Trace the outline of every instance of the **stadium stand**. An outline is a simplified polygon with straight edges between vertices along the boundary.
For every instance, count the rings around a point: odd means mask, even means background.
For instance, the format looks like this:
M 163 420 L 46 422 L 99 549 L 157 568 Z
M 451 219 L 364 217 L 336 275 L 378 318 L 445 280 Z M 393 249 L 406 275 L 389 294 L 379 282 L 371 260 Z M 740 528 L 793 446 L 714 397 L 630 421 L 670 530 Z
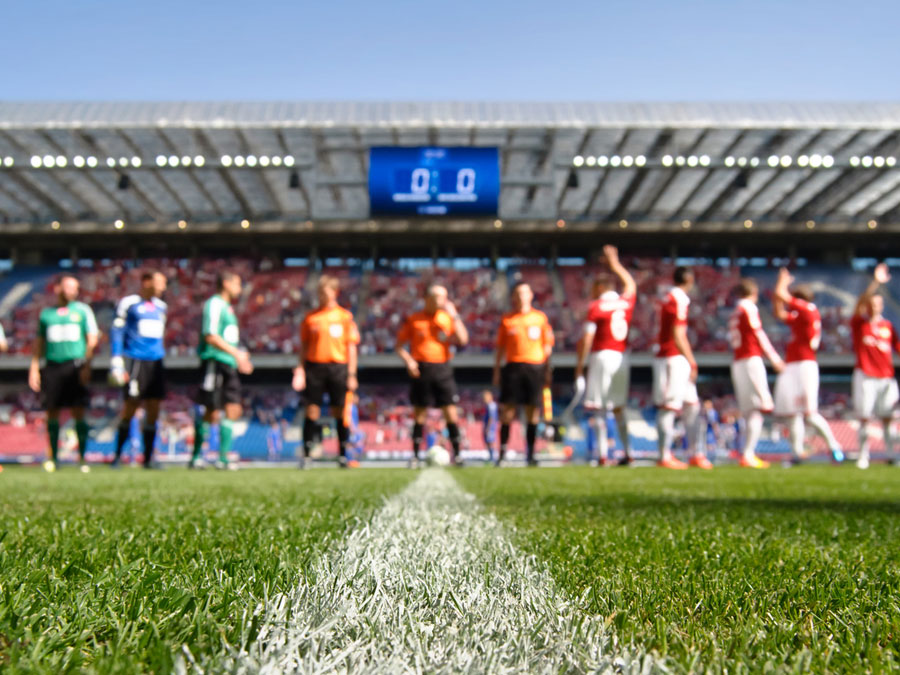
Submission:
M 446 285 L 472 335 L 468 352 L 491 352 L 498 318 L 507 308 L 508 289 L 520 280 L 530 283 L 535 292 L 535 306 L 546 312 L 556 330 L 558 351 L 573 351 L 578 338 L 582 318 L 590 300 L 591 282 L 601 268 L 595 265 L 549 267 L 535 264 L 509 265 L 502 273 L 491 267 L 460 269 L 433 267 L 412 270 L 399 259 L 368 270 L 359 265 L 329 267 L 322 271 L 342 279 L 341 303 L 354 311 L 361 328 L 361 354 L 390 353 L 394 348 L 394 337 L 403 317 L 421 307 L 423 289 L 432 281 Z M 225 260 L 201 259 L 148 259 L 138 264 L 128 260 L 98 260 L 72 271 L 81 279 L 83 299 L 92 305 L 103 331 L 110 325 L 117 300 L 137 289 L 142 268 L 160 268 L 169 278 L 167 342 L 170 355 L 191 355 L 196 348 L 202 302 L 214 292 L 216 271 L 225 267 L 238 271 L 244 279 L 245 291 L 236 308 L 241 324 L 243 341 L 252 353 L 290 354 L 297 348 L 299 324 L 304 313 L 316 304 L 315 285 L 320 272 L 304 267 L 286 267 L 277 260 L 233 257 Z M 698 353 L 728 352 L 727 321 L 733 306 L 732 289 L 742 274 L 756 277 L 762 287 L 761 314 L 776 347 L 784 347 L 789 331 L 771 315 L 771 292 L 775 279 L 774 270 L 696 265 L 697 280 L 690 315 L 691 340 Z M 12 353 L 28 354 L 40 308 L 53 303 L 52 283 L 61 270 L 57 268 L 17 268 L 0 279 L 0 316 L 6 328 Z M 865 287 L 866 275 L 846 268 L 820 265 L 801 269 L 796 275 L 798 282 L 812 283 L 823 321 L 822 354 L 844 354 L 850 351 L 848 319 L 858 293 Z M 634 352 L 651 352 L 656 336 L 657 305 L 669 286 L 675 262 L 667 259 L 640 257 L 626 260 L 638 283 L 639 296 L 630 333 L 630 345 Z M 886 316 L 896 322 L 900 317 L 900 281 L 894 280 L 886 289 Z

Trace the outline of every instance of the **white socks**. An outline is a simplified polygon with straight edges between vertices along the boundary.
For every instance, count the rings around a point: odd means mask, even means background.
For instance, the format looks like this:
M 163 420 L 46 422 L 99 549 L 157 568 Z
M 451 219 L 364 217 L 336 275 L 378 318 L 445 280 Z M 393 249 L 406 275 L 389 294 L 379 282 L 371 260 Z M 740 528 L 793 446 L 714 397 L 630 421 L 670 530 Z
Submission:
M 700 431 L 699 404 L 684 405 L 682 415 L 682 419 L 685 429 L 687 439 L 688 453 L 691 456 L 698 454 L 699 449 Z
M 664 459 L 670 454 L 672 444 L 674 440 L 674 430 L 676 414 L 673 410 L 659 409 L 657 412 L 657 421 L 658 441 L 660 458 Z
M 840 446 L 830 427 L 824 417 L 820 413 L 817 412 L 807 415 L 806 419 L 813 428 L 826 442 L 830 450 L 840 449 Z
M 861 421 L 858 433 L 859 451 L 859 459 L 868 462 L 869 456 L 869 446 L 868 425 L 868 421 Z
M 898 442 L 898 438 L 894 432 L 891 424 L 891 420 L 885 420 L 883 423 L 885 451 L 889 460 L 896 456 L 896 451 Z
M 631 453 L 630 438 L 628 430 L 628 424 L 625 410 L 622 407 L 614 411 L 614 415 L 617 427 L 626 457 L 631 457 Z
M 790 434 L 790 438 L 793 455 L 798 458 L 804 457 L 804 443 L 805 429 L 804 420 L 802 415 L 795 415 L 791 420 L 789 426 Z
M 608 459 L 608 441 L 606 420 L 606 416 L 605 412 L 598 412 L 591 418 L 591 425 L 594 432 L 597 450 L 598 450 L 598 459 L 602 461 Z
M 752 459 L 755 455 L 755 450 L 762 433 L 764 420 L 761 411 L 753 411 L 746 416 L 746 437 L 743 452 L 744 459 Z

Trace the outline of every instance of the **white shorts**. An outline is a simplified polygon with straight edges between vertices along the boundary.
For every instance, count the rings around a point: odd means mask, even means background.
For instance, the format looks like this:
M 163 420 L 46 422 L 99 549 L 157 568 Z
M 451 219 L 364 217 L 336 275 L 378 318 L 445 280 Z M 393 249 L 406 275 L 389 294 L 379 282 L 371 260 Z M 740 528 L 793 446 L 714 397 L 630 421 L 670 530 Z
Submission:
M 774 405 L 768 383 L 765 365 L 761 356 L 754 356 L 731 363 L 731 374 L 739 411 L 744 415 L 754 411 L 770 412 L 774 409 Z
M 584 404 L 586 409 L 597 410 L 608 410 L 626 405 L 630 378 L 630 369 L 628 359 L 624 353 L 613 350 L 601 350 L 590 354 L 588 363 Z
M 775 389 L 775 414 L 779 416 L 794 416 L 800 414 L 810 414 L 818 411 L 819 376 L 818 362 L 812 360 L 785 363 L 784 371 L 777 375 Z
M 898 401 L 898 384 L 894 377 L 878 378 L 868 376 L 859 369 L 855 369 L 852 378 L 852 394 L 855 412 L 861 420 L 890 418 Z
M 691 381 L 691 368 L 686 356 L 680 355 L 655 358 L 653 364 L 653 393 L 654 403 L 657 407 L 672 410 L 679 412 L 685 404 L 690 405 L 700 404 L 695 383 Z

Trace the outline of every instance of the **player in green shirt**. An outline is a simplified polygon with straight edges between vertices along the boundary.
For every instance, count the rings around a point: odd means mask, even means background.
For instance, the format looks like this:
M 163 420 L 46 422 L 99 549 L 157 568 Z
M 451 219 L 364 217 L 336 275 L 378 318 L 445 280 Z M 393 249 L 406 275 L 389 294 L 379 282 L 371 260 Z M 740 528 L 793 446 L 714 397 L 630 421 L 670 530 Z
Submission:
M 81 472 L 89 472 L 85 457 L 89 429 L 85 417 L 85 409 L 89 403 L 88 384 L 91 371 L 90 364 L 99 339 L 99 332 L 93 312 L 89 306 L 78 301 L 79 281 L 67 274 L 59 280 L 54 289 L 57 295 L 57 306 L 42 310 L 39 319 L 38 334 L 34 343 L 28 381 L 31 389 L 42 396 L 47 415 L 47 427 L 52 457 L 44 462 L 44 469 L 49 472 L 55 471 L 57 464 L 60 425 L 59 414 L 61 408 L 70 408 L 74 419 L 79 448 Z M 39 366 L 42 357 L 45 361 L 43 369 Z
M 201 360 L 201 385 L 197 401 L 204 409 L 202 415 L 198 415 L 195 421 L 194 449 L 189 468 L 199 467 L 203 443 L 207 436 L 210 424 L 219 424 L 219 468 L 228 468 L 227 455 L 231 447 L 234 423 L 242 414 L 240 381 L 237 373 L 250 374 L 253 370 L 248 353 L 239 347 L 239 328 L 232 304 L 240 296 L 242 288 L 240 275 L 226 270 L 217 276 L 217 293 L 204 304 L 198 353 Z M 220 413 L 224 409 L 224 418 Z

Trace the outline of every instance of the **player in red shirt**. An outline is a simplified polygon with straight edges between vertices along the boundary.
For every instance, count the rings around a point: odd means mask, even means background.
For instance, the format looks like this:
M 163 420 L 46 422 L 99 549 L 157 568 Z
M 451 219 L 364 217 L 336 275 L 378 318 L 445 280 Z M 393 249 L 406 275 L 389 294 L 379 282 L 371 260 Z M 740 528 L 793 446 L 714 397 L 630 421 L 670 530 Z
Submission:
M 729 332 L 734 354 L 731 373 L 739 410 L 746 423 L 745 444 L 740 462 L 741 466 L 753 468 L 768 468 L 769 464 L 757 457 L 755 450 L 763 429 L 764 413 L 773 413 L 774 405 L 769 388 L 763 356 L 767 356 L 777 374 L 783 370 L 784 363 L 771 344 L 762 326 L 757 305 L 758 299 L 758 286 L 753 279 L 742 279 L 736 288 L 739 299 L 729 323 Z
M 673 274 L 674 286 L 667 294 L 661 308 L 660 321 L 660 330 L 653 367 L 653 389 L 654 403 L 657 408 L 657 429 L 660 456 L 657 465 L 672 469 L 687 469 L 688 465 L 674 457 L 672 453 L 676 417 L 680 415 L 688 435 L 690 454 L 690 465 L 709 470 L 713 467 L 706 457 L 698 451 L 700 427 L 699 420 L 699 400 L 696 387 L 697 365 L 687 335 L 688 313 L 690 302 L 689 294 L 694 284 L 694 275 L 692 270 L 686 267 L 678 267 Z
M 862 469 L 868 468 L 870 443 L 869 422 L 874 418 L 880 418 L 883 424 L 886 449 L 892 454 L 896 449 L 898 440 L 892 428 L 891 421 L 894 409 L 898 401 L 898 386 L 894 374 L 892 350 L 900 352 L 900 339 L 893 325 L 882 316 L 884 302 L 882 296 L 877 293 L 879 286 L 888 282 L 891 278 L 887 266 L 883 263 L 875 267 L 873 279 L 863 293 L 859 296 L 851 322 L 851 328 L 856 361 L 852 383 L 852 392 L 855 410 L 860 420 L 859 437 L 860 448 L 857 466 Z
M 625 407 L 628 393 L 630 367 L 626 353 L 628 334 L 636 299 L 636 285 L 632 276 L 620 262 L 615 246 L 604 246 L 603 250 L 611 271 L 621 281 L 623 288 L 621 296 L 615 289 L 615 279 L 608 275 L 602 275 L 595 280 L 595 300 L 589 305 L 584 323 L 584 334 L 579 346 L 576 368 L 576 392 L 586 391 L 584 408 L 592 413 L 591 423 L 597 440 L 599 466 L 608 463 L 608 437 L 606 423 L 607 411 L 613 411 L 626 456 L 619 463 L 626 466 L 632 462 Z M 587 378 L 582 374 L 587 360 Z
M 789 420 L 790 437 L 795 461 L 801 461 L 804 457 L 805 422 L 809 423 L 813 428 L 827 443 L 835 462 L 843 462 L 843 453 L 826 420 L 818 411 L 819 371 L 816 355 L 821 339 L 821 320 L 819 311 L 813 301 L 813 291 L 809 285 L 801 284 L 788 288 L 794 280 L 787 269 L 781 268 L 773 294 L 773 307 L 775 316 L 786 323 L 791 329 L 791 340 L 787 346 L 784 369 L 777 377 L 775 391 L 775 415 Z

